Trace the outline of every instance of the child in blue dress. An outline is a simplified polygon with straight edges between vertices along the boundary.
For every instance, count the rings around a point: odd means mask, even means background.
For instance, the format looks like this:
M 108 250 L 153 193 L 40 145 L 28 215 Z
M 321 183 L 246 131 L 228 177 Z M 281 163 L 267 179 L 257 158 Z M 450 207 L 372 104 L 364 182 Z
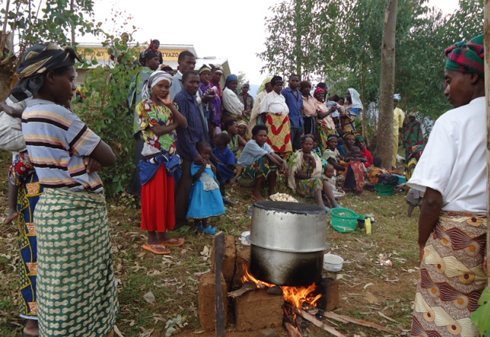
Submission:
M 233 179 L 235 175 L 234 171 L 236 167 L 237 160 L 235 154 L 227 147 L 232 138 L 226 133 L 221 133 L 215 137 L 215 148 L 213 148 L 213 152 L 218 160 L 218 169 L 224 182 L 229 183 Z
M 196 146 L 199 153 L 203 159 L 205 165 L 198 165 L 193 162 L 191 165 L 191 172 L 194 182 L 190 194 L 190 203 L 187 215 L 188 218 L 193 219 L 197 229 L 203 231 L 208 234 L 214 235 L 218 232 L 217 229 L 208 224 L 208 218 L 221 215 L 225 213 L 224 203 L 222 197 L 216 177 L 216 167 L 210 161 L 212 150 L 211 146 L 205 142 L 199 142 Z

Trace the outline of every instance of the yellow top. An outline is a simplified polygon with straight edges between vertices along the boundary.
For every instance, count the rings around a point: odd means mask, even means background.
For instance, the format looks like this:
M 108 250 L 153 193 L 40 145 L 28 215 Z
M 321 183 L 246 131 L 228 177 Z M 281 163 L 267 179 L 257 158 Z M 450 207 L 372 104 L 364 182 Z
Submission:
M 400 129 L 403 125 L 403 124 L 405 117 L 405 113 L 398 107 L 394 109 L 394 121 L 393 125 L 394 129 L 394 134 L 396 134 L 396 136 L 399 132 L 399 127 Z

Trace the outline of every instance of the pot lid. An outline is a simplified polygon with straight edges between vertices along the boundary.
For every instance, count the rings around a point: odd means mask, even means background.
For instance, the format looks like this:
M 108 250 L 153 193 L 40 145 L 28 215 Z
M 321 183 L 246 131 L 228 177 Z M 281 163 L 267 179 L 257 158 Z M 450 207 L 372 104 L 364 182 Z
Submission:
M 260 208 L 261 209 L 279 212 L 299 214 L 326 214 L 326 209 L 316 205 L 307 204 L 303 203 L 287 202 L 279 201 L 281 202 L 271 201 L 260 201 L 254 203 L 254 207 Z

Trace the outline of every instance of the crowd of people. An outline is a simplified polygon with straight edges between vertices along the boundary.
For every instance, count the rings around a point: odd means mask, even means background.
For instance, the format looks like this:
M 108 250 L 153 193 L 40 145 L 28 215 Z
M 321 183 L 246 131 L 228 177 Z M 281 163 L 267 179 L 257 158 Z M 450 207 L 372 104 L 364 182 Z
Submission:
M 390 184 L 398 173 L 381 168 L 381 160 L 368 150 L 366 138 L 356 131 L 356 121 L 363 108 L 359 93 L 350 87 L 343 97 L 329 95 L 325 83 L 312 84 L 294 74 L 289 75 L 286 88 L 282 77 L 277 75 L 265 78 L 255 99 L 248 93 L 250 86 L 244 83 L 239 94 L 238 76 L 230 74 L 221 88 L 223 71 L 219 65 L 204 65 L 195 71 L 196 57 L 187 50 L 179 54 L 177 71 L 163 64 L 156 40 L 139 57 L 142 66 L 129 85 L 128 105 L 132 113 L 136 169 L 129 190 L 141 200 L 141 228 L 148 233 L 143 249 L 158 255 L 170 254 L 169 246 L 179 247 L 185 244 L 183 238 L 172 238 L 168 232 L 192 223 L 196 230 L 212 235 L 218 232 L 208 219 L 223 214 L 236 203 L 226 197 L 226 187 L 235 182 L 252 188 L 251 199 L 259 201 L 277 192 L 278 175 L 283 175 L 292 193 L 308 198 L 327 211 L 340 206 L 338 201 L 347 192 L 362 193 L 363 189 L 384 180 Z M 13 161 L 10 173 L 8 222 L 18 218 L 21 276 L 22 316 L 28 320 L 23 333 L 29 336 L 113 336 L 118 307 L 103 183 L 97 173 L 102 167 L 114 165 L 117 160 L 110 147 L 70 110 L 74 94 L 75 62 L 79 60 L 74 50 L 48 43 L 31 47 L 24 55 L 18 70 L 19 79 L 11 93 L 12 100 L 0 106 L 20 127 L 11 129 L 20 141 L 12 142 Z M 467 44 L 460 43 L 446 50 L 446 94 L 455 108 L 437 120 L 425 151 L 409 183 L 414 198 L 423 193 L 419 233 L 421 276 L 414 307 L 412 335 L 426 335 L 432 331 L 464 331 L 469 337 L 473 329 L 468 317 L 482 288 L 482 266 L 485 247 L 487 199 L 484 143 L 484 131 L 483 40 L 480 36 Z M 402 97 L 396 93 L 394 117 L 394 159 L 396 164 L 401 129 L 406 160 L 419 151 L 424 142 L 421 125 L 411 113 L 407 118 L 397 106 Z M 462 293 L 467 301 L 455 301 Z M 464 130 L 481 130 L 470 135 Z M 467 167 L 472 159 L 478 165 Z M 463 245 L 461 235 L 469 238 Z M 267 184 L 267 196 L 262 195 Z

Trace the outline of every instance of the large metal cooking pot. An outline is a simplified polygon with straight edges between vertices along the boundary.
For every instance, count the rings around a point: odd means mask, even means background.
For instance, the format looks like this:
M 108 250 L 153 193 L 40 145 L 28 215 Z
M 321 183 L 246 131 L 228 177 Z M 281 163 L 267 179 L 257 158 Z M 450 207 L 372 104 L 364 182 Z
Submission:
M 326 213 L 324 208 L 308 204 L 284 202 L 261 201 L 254 204 L 251 231 L 251 250 L 250 271 L 254 277 L 262 281 L 279 285 L 296 286 L 307 286 L 321 281 L 324 251 L 329 247 L 325 242 L 327 229 Z

